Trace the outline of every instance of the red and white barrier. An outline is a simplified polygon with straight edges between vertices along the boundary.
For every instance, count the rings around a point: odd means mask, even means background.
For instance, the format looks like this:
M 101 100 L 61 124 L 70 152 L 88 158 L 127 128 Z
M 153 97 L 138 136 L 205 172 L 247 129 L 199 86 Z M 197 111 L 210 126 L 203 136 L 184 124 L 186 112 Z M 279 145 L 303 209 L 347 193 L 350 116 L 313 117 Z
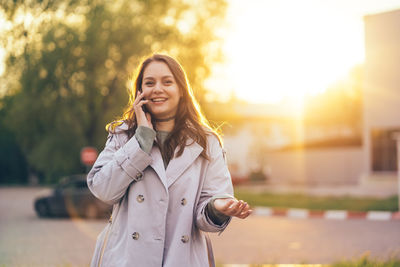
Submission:
M 263 216 L 280 216 L 292 218 L 300 218 L 304 219 L 309 218 L 320 218 L 334 220 L 358 219 L 362 219 L 379 221 L 400 220 L 400 212 L 375 211 L 361 212 L 357 211 L 335 210 L 320 211 L 318 210 L 294 209 L 282 209 L 263 207 L 255 207 L 252 215 Z

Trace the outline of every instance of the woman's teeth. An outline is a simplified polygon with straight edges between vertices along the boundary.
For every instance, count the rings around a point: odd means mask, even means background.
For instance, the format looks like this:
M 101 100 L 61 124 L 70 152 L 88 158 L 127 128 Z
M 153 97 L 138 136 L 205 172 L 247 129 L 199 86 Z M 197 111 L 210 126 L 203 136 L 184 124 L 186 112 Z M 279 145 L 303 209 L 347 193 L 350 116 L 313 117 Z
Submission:
M 153 101 L 151 102 L 162 102 L 166 100 L 166 98 L 156 98 L 151 100 Z

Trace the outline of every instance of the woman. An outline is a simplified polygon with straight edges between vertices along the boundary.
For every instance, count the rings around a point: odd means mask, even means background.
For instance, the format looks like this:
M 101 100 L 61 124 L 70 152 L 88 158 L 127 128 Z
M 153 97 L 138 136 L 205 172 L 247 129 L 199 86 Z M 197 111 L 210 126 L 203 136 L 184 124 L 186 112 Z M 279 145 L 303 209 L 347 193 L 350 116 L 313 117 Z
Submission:
M 91 266 L 187 267 L 200 267 L 213 265 L 212 251 L 207 237 L 203 232 L 223 232 L 233 216 L 245 219 L 251 212 L 249 205 L 234 198 L 232 184 L 219 137 L 208 125 L 201 112 L 190 88 L 185 74 L 179 63 L 170 56 L 155 54 L 144 61 L 139 68 L 134 89 L 130 93 L 130 103 L 121 120 L 113 122 L 107 126 L 109 133 L 105 148 L 101 153 L 87 177 L 89 188 L 96 197 L 107 203 L 113 204 L 113 213 L 108 225 L 98 237 Z

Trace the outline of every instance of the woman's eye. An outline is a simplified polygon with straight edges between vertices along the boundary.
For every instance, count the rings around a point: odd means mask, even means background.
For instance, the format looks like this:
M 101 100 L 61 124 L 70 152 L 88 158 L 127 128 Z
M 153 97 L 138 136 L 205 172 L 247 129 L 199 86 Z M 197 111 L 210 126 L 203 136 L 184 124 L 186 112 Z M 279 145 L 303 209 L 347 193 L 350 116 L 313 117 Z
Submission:
M 174 83 L 170 80 L 165 81 L 166 84 L 170 84 Z
M 154 84 L 153 82 L 146 82 L 145 84 L 146 86 L 150 86 Z

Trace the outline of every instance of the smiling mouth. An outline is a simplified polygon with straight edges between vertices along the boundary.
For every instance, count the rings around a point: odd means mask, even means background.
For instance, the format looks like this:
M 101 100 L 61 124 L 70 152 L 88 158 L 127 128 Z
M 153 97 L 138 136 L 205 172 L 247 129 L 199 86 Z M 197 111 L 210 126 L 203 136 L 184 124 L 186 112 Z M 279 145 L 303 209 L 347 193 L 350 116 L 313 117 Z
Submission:
M 151 99 L 152 102 L 157 103 L 161 103 L 166 101 L 168 99 L 166 98 L 155 98 Z

